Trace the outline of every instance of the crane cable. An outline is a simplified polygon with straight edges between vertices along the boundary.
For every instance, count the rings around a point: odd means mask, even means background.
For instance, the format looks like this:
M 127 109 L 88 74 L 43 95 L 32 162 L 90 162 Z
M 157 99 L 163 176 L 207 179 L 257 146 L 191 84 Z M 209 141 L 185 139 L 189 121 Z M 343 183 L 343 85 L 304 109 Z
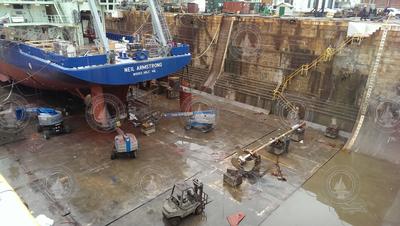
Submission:
M 7 101 L 11 96 L 13 92 L 14 85 L 14 81 L 12 81 L 11 88 L 9 93 L 7 97 L 5 98 L 3 98 L 5 99 L 0 102 L 2 102 Z
M 216 38 L 218 33 L 219 33 L 221 25 L 221 23 L 220 23 L 215 33 L 213 38 L 208 46 L 201 54 L 197 56 L 192 58 L 192 60 L 198 59 L 202 57 L 210 48 L 211 46 L 214 42 Z

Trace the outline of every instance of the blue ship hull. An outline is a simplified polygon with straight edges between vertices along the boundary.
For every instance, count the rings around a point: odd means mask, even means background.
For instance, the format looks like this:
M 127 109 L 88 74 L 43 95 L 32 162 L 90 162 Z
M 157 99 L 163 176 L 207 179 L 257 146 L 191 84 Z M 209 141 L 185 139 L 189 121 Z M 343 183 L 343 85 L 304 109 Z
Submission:
M 111 64 L 107 63 L 107 55 L 102 55 L 75 57 L 65 57 L 50 52 L 46 52 L 38 48 L 23 43 L 5 40 L 0 40 L 0 73 L 3 79 L 8 77 L 16 82 L 29 86 L 43 89 L 66 90 L 84 88 L 88 88 L 94 85 L 109 86 L 117 86 L 134 84 L 154 79 L 158 79 L 169 75 L 182 69 L 191 61 L 191 55 L 188 46 L 177 47 L 171 51 L 172 55 L 161 58 L 149 58 L 148 60 L 136 61 L 131 60 L 125 63 Z

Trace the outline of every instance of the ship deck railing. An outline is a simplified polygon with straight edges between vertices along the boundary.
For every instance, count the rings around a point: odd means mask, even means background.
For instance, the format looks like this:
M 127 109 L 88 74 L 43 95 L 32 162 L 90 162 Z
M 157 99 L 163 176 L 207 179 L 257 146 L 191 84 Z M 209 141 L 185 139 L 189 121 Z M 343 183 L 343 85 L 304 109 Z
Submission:
M 52 52 L 48 52 L 35 46 L 35 44 L 29 43 L 24 44 L 19 44 L 19 48 L 22 52 L 36 57 L 54 63 L 63 67 L 70 68 L 88 67 L 89 66 L 105 65 L 108 62 L 106 54 L 101 54 L 88 56 L 66 57 Z M 43 44 L 47 44 L 44 41 Z
M 54 3 L 54 0 L 4 0 L 0 2 L 3 4 L 50 4 Z M 58 0 L 61 2 L 70 2 L 73 0 Z
M 71 18 L 66 16 L 54 15 L 49 15 L 41 17 L 25 18 L 21 16 L 14 17 L 10 16 L 8 22 L 4 23 L 4 26 L 21 26 L 36 25 L 40 24 L 49 25 L 67 25 L 71 24 Z

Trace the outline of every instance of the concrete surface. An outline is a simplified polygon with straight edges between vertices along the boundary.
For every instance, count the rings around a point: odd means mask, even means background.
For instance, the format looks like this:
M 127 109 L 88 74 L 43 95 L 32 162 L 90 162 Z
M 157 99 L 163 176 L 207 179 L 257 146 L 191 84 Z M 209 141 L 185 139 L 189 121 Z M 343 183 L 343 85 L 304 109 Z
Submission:
M 304 143 L 292 142 L 290 153 L 280 158 L 281 167 L 288 182 L 279 181 L 270 174 L 276 157 L 263 150 L 261 171 L 265 174 L 260 178 L 249 178 L 238 188 L 233 189 L 223 184 L 222 175 L 226 168 L 231 167 L 230 159 L 237 149 L 276 129 L 287 127 L 281 119 L 223 103 L 205 99 L 198 97 L 198 101 L 217 108 L 219 112 L 215 130 L 205 134 L 195 130 L 186 131 L 183 129 L 184 119 L 162 119 L 156 133 L 146 137 L 126 122 L 124 125 L 125 131 L 134 132 L 140 143 L 140 151 L 137 159 L 122 159 L 111 161 L 110 156 L 114 134 L 97 133 L 88 126 L 82 113 L 70 116 L 66 121 L 73 129 L 72 133 L 45 140 L 33 130 L 34 121 L 23 132 L 27 139 L 0 147 L 0 171 L 30 208 L 35 216 L 43 214 L 55 220 L 57 225 L 165 225 L 161 212 L 161 204 L 169 194 L 170 190 L 175 181 L 196 177 L 204 182 L 206 191 L 212 201 L 206 208 L 205 213 L 201 216 L 191 216 L 183 221 L 181 225 L 228 225 L 226 217 L 239 211 L 245 212 L 246 218 L 240 225 L 259 225 L 295 192 L 323 165 L 337 153 L 343 145 L 345 141 L 328 139 L 316 130 L 307 129 Z M 165 100 L 161 96 L 155 106 L 162 111 L 178 111 L 178 100 Z

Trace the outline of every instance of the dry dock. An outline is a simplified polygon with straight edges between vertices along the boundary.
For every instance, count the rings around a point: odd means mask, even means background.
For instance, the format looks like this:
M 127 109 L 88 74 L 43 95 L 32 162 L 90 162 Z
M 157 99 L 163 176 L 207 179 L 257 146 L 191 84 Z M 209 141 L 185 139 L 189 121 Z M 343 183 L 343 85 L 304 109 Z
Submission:
M 288 180 L 287 182 L 278 181 L 270 172 L 275 160 L 275 156 L 266 152 L 262 152 L 262 178 L 250 178 L 243 183 L 240 188 L 233 189 L 223 184 L 222 175 L 230 165 L 230 159 L 238 147 L 243 146 L 272 131 L 285 126 L 279 118 L 213 100 L 206 99 L 206 103 L 212 103 L 219 111 L 216 130 L 205 134 L 198 131 L 185 131 L 179 119 L 166 119 L 161 121 L 156 133 L 150 136 L 138 135 L 141 149 L 136 160 L 109 160 L 114 135 L 97 133 L 87 125 L 82 115 L 74 115 L 67 119 L 75 132 L 45 140 L 35 132 L 28 130 L 24 132 L 26 139 L 16 143 L 6 145 L 1 148 L 1 170 L 34 213 L 44 213 L 52 218 L 56 219 L 57 225 L 67 221 L 82 225 L 163 225 L 161 206 L 174 182 L 195 177 L 203 181 L 206 185 L 205 189 L 213 201 L 207 206 L 205 215 L 201 217 L 191 217 L 182 225 L 223 225 L 227 223 L 225 217 L 238 211 L 246 212 L 246 221 L 248 225 L 259 225 L 339 150 L 345 142 L 338 140 L 331 140 L 323 136 L 321 132 L 311 129 L 307 130 L 305 143 L 293 143 L 290 153 L 280 159 L 282 169 Z M 163 111 L 173 111 L 178 109 L 177 101 L 160 98 L 158 105 Z M 134 128 L 130 125 L 124 129 L 131 132 Z
M 192 83 L 197 90 L 194 98 L 218 110 L 215 129 L 208 133 L 184 129 L 184 120 L 179 118 L 161 119 L 154 134 L 145 136 L 129 122 L 123 124 L 123 131 L 134 133 L 140 142 L 136 159 L 110 159 L 115 133 L 98 133 L 86 123 L 83 101 L 74 101 L 78 110 L 65 118 L 73 132 L 46 140 L 36 131 L 34 119 L 19 136 L 25 139 L 0 146 L 0 171 L 35 216 L 43 214 L 55 221 L 55 225 L 120 226 L 168 225 L 161 212 L 163 203 L 170 193 L 175 182 L 197 178 L 204 182 L 204 190 L 209 196 L 210 201 L 202 215 L 192 215 L 182 221 L 181 225 L 202 225 L 219 226 L 229 225 L 226 217 L 242 211 L 246 216 L 239 226 L 267 226 L 286 225 L 317 226 L 324 225 L 391 226 L 400 225 L 400 128 L 400 83 L 398 77 L 400 30 L 397 24 L 389 30 L 375 79 L 370 79 L 384 30 L 379 28 L 361 41 L 348 44 L 341 52 L 290 82 L 287 88 L 287 98 L 298 107 L 307 125 L 304 142 L 290 142 L 290 151 L 279 158 L 280 166 L 287 181 L 281 181 L 272 175 L 277 157 L 261 149 L 261 176 L 247 176 L 240 187 L 233 188 L 223 183 L 223 176 L 239 149 L 263 136 L 273 137 L 288 129 L 287 114 L 281 114 L 273 95 L 276 84 L 301 65 L 309 62 L 324 53 L 330 45 L 335 46 L 345 40 L 349 20 L 297 19 L 293 20 L 257 17 L 234 17 L 183 15 L 171 15 L 166 16 L 178 40 L 189 42 L 195 55 L 188 72 L 175 73 Z M 67 97 L 50 93 L 25 97 L 28 101 L 40 106 L 63 107 Z M 120 21 L 108 21 L 107 28 L 112 31 L 123 30 L 134 32 L 145 19 L 145 15 L 136 12 L 131 15 L 143 19 L 133 22 L 130 17 Z M 180 111 L 179 100 L 168 99 L 157 94 L 152 108 L 164 112 Z M 212 45 L 209 52 L 202 54 L 216 34 L 222 36 L 232 23 L 232 40 L 216 39 L 214 44 L 226 45 L 228 56 L 220 55 L 224 48 Z M 331 123 L 332 118 L 336 119 L 342 136 L 335 140 L 324 136 L 325 128 Z M 250 52 L 243 52 L 247 39 L 259 45 L 250 46 Z M 364 94 L 369 88 L 371 99 L 365 101 Z

